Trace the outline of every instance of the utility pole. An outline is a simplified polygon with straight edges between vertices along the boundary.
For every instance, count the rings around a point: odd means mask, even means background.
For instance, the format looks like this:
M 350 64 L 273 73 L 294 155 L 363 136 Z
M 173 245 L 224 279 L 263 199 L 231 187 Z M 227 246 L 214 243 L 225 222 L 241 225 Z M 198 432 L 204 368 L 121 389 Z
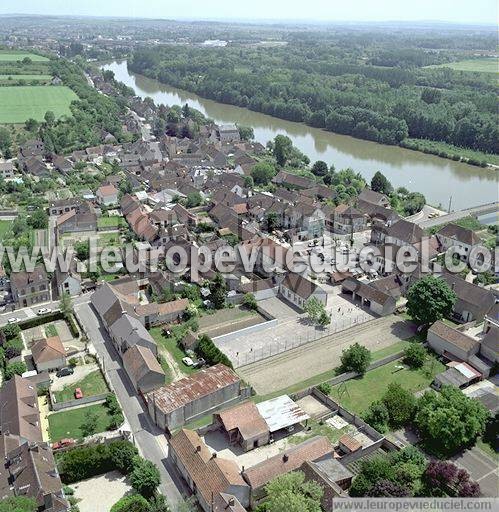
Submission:
M 452 212 L 451 211 L 452 197 L 452 194 L 449 199 L 448 213 Z

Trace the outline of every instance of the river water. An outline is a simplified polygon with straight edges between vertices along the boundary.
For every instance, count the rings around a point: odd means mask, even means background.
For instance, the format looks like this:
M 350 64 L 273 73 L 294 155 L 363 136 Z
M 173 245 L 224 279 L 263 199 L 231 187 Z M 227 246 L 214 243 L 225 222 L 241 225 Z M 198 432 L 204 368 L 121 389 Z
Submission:
M 158 104 L 170 105 L 187 103 L 218 123 L 235 123 L 253 127 L 256 140 L 264 145 L 278 134 L 284 134 L 290 137 L 294 144 L 313 161 L 322 160 L 334 165 L 337 170 L 349 167 L 359 172 L 369 181 L 376 171 L 381 171 L 397 187 L 403 186 L 412 191 L 418 191 L 424 194 L 428 203 L 436 206 L 440 205 L 447 209 L 451 200 L 451 211 L 491 202 L 498 200 L 498 172 L 491 169 L 484 169 L 394 146 L 387 146 L 325 131 L 298 123 L 283 120 L 239 107 L 219 103 L 167 85 L 152 79 L 130 72 L 125 61 L 115 61 L 101 67 L 114 71 L 116 79 L 133 88 L 138 96 L 143 97 L 150 96 Z

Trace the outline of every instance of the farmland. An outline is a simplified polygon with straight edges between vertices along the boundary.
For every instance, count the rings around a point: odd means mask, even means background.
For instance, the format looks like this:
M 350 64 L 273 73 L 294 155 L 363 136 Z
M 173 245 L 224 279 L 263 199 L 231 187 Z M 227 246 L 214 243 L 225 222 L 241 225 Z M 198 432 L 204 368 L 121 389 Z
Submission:
M 64 115 L 70 115 L 70 103 L 78 98 L 68 87 L 62 86 L 8 86 L 0 88 L 0 123 L 12 124 L 13 123 L 24 123 L 27 119 L 32 118 L 38 121 L 42 121 L 47 111 L 53 111 L 56 117 L 60 117 Z
M 478 72 L 497 73 L 499 69 L 498 68 L 498 59 L 491 57 L 482 57 L 484 58 L 468 59 L 455 62 L 442 64 L 437 66 L 428 66 L 431 67 L 448 67 L 455 70 L 459 71 Z
M 49 60 L 45 57 L 38 55 L 26 52 L 20 51 L 4 50 L 0 50 L 0 61 L 9 62 L 14 62 L 21 61 L 25 58 L 29 58 L 34 62 L 45 62 Z

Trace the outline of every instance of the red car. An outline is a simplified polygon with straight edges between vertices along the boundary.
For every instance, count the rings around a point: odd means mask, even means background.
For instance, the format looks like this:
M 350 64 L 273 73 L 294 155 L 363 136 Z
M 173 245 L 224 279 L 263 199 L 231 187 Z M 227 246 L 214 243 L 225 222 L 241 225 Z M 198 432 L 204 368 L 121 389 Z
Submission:
M 72 445 L 75 443 L 74 439 L 68 438 L 64 438 L 52 444 L 52 449 L 56 450 L 64 447 Z
M 83 398 L 83 394 L 80 388 L 76 388 L 74 394 L 74 395 L 76 399 L 80 399 Z

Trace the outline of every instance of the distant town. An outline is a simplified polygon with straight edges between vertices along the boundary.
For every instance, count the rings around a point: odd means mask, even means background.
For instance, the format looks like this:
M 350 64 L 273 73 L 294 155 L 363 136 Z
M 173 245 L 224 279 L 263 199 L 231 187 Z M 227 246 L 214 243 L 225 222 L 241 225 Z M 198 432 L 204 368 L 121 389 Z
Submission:
M 103 63 L 122 58 L 138 66 L 181 77 L 181 72 L 148 55 L 152 50 L 168 55 L 188 51 L 242 52 L 307 51 L 296 42 L 310 29 L 165 21 L 10 16 L 0 19 L 0 451 L 0 512 L 233 512 L 330 511 L 344 501 L 366 498 L 485 498 L 492 508 L 499 495 L 498 440 L 499 289 L 497 279 L 497 201 L 482 200 L 464 209 L 431 204 L 414 185 L 397 188 L 379 168 L 368 178 L 354 168 L 336 169 L 334 162 L 314 161 L 281 132 L 265 143 L 256 141 L 252 125 L 216 122 L 189 104 L 160 104 L 122 83 Z M 354 119 L 353 137 L 428 153 L 467 168 L 496 173 L 494 145 L 476 126 L 466 128 L 479 143 L 465 144 L 462 122 L 444 142 L 412 134 L 405 120 L 362 113 L 359 107 L 339 115 L 328 128 L 307 119 L 291 119 L 350 136 L 336 126 Z M 490 33 L 477 30 L 451 52 L 423 52 L 419 46 L 395 56 L 385 49 L 384 58 L 419 59 L 448 75 L 456 96 L 463 83 L 480 82 L 485 102 L 498 100 L 489 90 L 489 71 L 451 67 L 465 56 L 485 66 Z M 359 74 L 358 87 L 410 73 L 414 68 L 388 68 L 391 78 Z M 437 117 L 440 88 L 425 85 L 428 110 Z M 362 37 L 386 41 L 380 28 L 361 28 Z M 476 111 L 477 125 L 486 126 L 490 114 Z M 444 33 L 441 44 L 456 40 L 456 33 Z M 310 28 L 311 48 L 322 36 Z

